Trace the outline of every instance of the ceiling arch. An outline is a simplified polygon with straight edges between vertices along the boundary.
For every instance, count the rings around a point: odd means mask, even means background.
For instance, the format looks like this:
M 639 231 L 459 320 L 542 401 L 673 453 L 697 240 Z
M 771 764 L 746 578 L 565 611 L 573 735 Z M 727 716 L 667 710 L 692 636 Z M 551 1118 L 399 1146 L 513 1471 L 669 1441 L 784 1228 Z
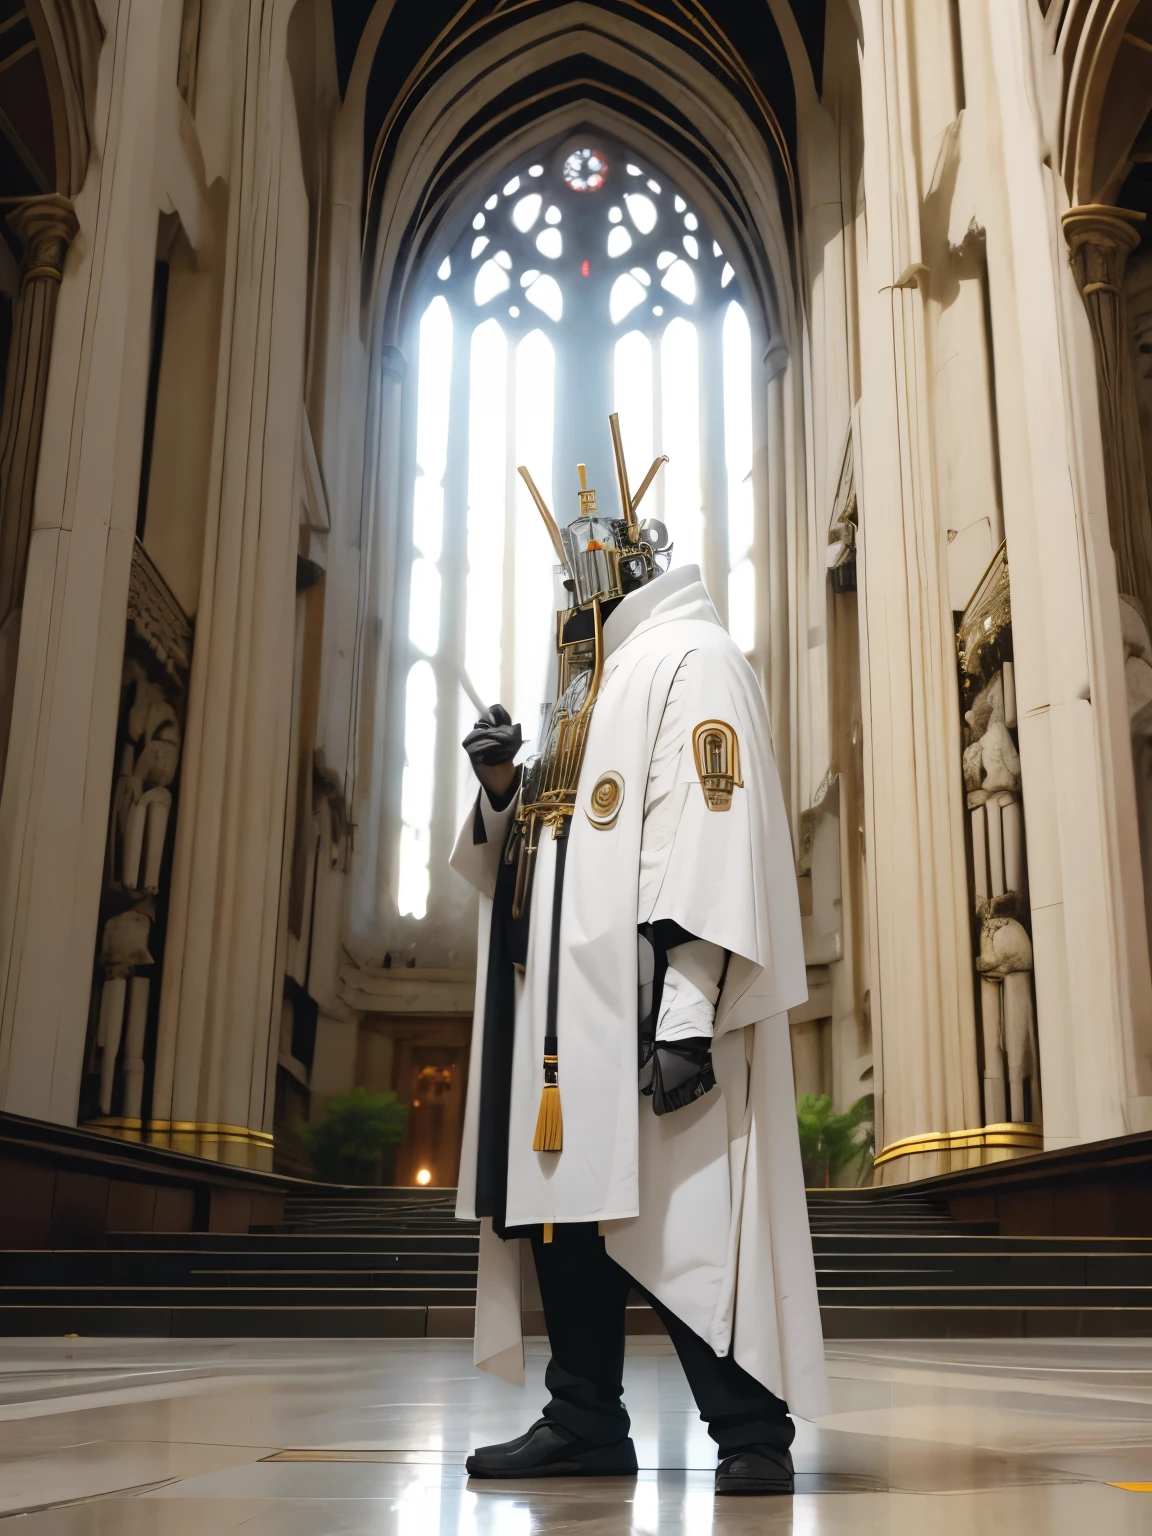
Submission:
M 452 19 L 404 72 L 431 23 L 416 25 L 414 0 L 378 0 L 390 11 L 382 26 L 377 13 L 366 37 L 374 52 L 364 96 L 365 148 L 364 299 L 377 295 L 381 339 L 395 343 L 407 277 L 461 213 L 472 188 L 524 150 L 599 123 L 641 150 L 699 200 L 742 272 L 748 293 L 758 293 L 768 333 L 788 342 L 781 282 L 791 286 L 796 217 L 792 156 L 794 104 L 786 57 L 766 4 L 754 7 L 763 55 L 775 54 L 777 98 L 783 95 L 783 116 L 764 91 L 765 74 L 754 76 L 714 29 L 702 38 L 686 24 L 698 7 L 669 3 L 677 23 L 629 0 L 542 5 L 533 0 L 501 5 L 452 7 Z

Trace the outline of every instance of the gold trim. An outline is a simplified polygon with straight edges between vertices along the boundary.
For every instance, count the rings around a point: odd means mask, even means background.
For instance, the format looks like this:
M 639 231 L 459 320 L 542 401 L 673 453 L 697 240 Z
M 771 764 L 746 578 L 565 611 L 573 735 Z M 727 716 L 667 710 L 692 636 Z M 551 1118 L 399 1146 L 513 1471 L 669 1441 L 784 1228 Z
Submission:
M 743 788 L 737 732 L 727 722 L 711 718 L 695 726 L 692 737 L 695 765 L 708 810 L 715 812 L 726 812 L 731 808 L 735 787 Z
M 242 1143 L 271 1148 L 274 1144 L 274 1134 L 231 1124 L 153 1119 L 148 1121 L 127 1117 L 99 1116 L 84 1122 L 81 1128 L 122 1137 L 127 1140 L 134 1133 L 137 1138 L 146 1131 L 150 1139 L 158 1135 L 195 1135 L 200 1141 Z
M 589 804 L 585 809 L 585 815 L 592 826 L 599 830 L 609 830 L 615 826 L 624 803 L 625 787 L 622 775 L 613 769 L 601 774 L 593 787 L 589 797 Z
M 982 1127 L 951 1132 L 922 1133 L 896 1141 L 883 1148 L 874 1158 L 873 1165 L 877 1167 L 900 1157 L 947 1151 L 978 1150 L 988 1148 L 1006 1148 L 1024 1151 L 1043 1151 L 1043 1126 L 1031 1123 L 999 1123 Z

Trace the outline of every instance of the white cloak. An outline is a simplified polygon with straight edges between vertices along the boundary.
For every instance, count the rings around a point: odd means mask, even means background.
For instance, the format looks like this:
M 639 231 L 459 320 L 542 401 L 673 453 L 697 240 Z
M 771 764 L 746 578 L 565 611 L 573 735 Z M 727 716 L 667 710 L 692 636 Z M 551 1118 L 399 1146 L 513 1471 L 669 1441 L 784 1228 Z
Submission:
M 822 1336 L 798 1142 L 787 1011 L 808 996 L 792 848 L 760 685 L 716 615 L 695 567 L 686 567 L 625 598 L 605 625 L 605 671 L 591 722 L 567 852 L 561 915 L 558 1028 L 563 1151 L 537 1154 L 531 1148 L 541 1090 L 555 846 L 546 832 L 537 855 L 525 975 L 517 978 L 508 1159 L 507 1225 L 598 1221 L 610 1256 L 722 1355 L 727 1353 L 803 1418 L 828 1412 Z M 712 1055 L 718 1087 L 688 1107 L 657 1117 L 637 1087 L 637 926 L 665 918 L 731 953 L 717 1012 Z M 497 866 L 514 808 L 497 814 L 480 795 L 488 842 L 476 845 L 470 816 L 453 852 L 452 865 L 481 890 L 476 1003 L 456 1214 L 473 1219 L 488 941 Z M 520 1240 L 499 1240 L 486 1218 L 481 1225 L 474 1362 L 512 1382 L 523 1382 Z M 673 679 L 684 664 L 674 728 L 683 733 L 679 777 L 689 786 L 651 911 L 639 908 L 640 849 L 648 771 Z M 737 733 L 743 782 L 726 813 L 708 810 L 696 771 L 691 738 L 695 725 L 716 718 Z M 615 826 L 603 831 L 585 813 L 590 788 L 609 769 L 623 776 L 624 798 Z

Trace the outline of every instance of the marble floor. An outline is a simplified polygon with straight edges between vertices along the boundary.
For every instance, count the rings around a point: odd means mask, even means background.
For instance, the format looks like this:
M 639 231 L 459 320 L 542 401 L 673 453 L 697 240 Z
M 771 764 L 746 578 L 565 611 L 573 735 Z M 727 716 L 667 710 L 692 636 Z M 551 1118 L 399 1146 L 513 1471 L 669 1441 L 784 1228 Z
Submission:
M 468 1341 L 181 1341 L 0 1339 L 0 1524 L 18 1536 L 384 1536 L 533 1536 L 537 1533 L 656 1536 L 841 1536 L 1082 1536 L 1085 1529 L 1125 1536 L 1152 1533 L 1152 1343 L 1133 1341 L 846 1342 L 827 1347 L 834 1412 L 820 1423 L 799 1423 L 795 1452 L 799 1487 L 794 1499 L 713 1499 L 713 1453 L 666 1340 L 632 1339 L 625 1384 L 641 1468 L 638 1479 L 470 1484 L 460 1463 L 471 1445 L 504 1439 L 527 1427 L 542 1399 L 545 1344 L 529 1343 L 528 1386 L 518 1390 L 472 1371 Z

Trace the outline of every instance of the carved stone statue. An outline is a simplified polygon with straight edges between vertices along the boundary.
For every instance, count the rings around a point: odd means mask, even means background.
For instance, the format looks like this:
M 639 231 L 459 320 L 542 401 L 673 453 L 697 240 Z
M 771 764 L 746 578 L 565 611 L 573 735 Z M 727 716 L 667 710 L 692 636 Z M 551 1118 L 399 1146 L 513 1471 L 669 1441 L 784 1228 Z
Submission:
M 972 835 L 974 912 L 980 924 L 976 969 L 979 974 L 983 1046 L 985 1124 L 1040 1120 L 1040 1086 L 1033 985 L 1033 948 L 1027 927 L 1026 868 L 1019 754 L 1012 733 L 1016 723 L 1014 676 L 1010 645 L 1011 618 L 1006 557 L 1001 547 L 973 597 L 960 625 L 961 665 L 969 700 L 964 716 L 963 776 Z
M 128 1024 L 123 1063 L 123 1113 L 128 1118 L 139 1118 L 142 1099 L 144 1075 L 144 1047 L 150 986 L 150 979 L 132 974 L 135 967 L 154 962 L 148 944 L 155 908 L 147 899 L 134 908 L 115 915 L 106 922 L 101 940 L 101 961 L 106 972 L 101 994 L 97 1044 L 101 1051 L 100 1108 L 105 1116 L 111 1112 L 117 1058 L 124 1030 L 125 1006 L 127 1002 Z
M 111 875 L 127 890 L 157 894 L 172 799 L 170 787 L 176 777 L 182 736 L 175 711 L 158 688 L 150 682 L 136 662 L 125 665 L 134 691 L 115 796 L 112 832 Z
M 109 883 L 137 899 L 132 907 L 109 918 L 103 929 L 100 960 L 105 974 L 101 992 L 97 1043 L 101 1053 L 99 1102 L 102 1115 L 111 1113 L 118 1056 L 123 1042 L 122 1107 L 124 1118 L 137 1119 L 141 1115 L 145 1070 L 144 1053 L 151 982 L 149 977 L 134 974 L 137 967 L 154 964 L 149 942 L 156 911 L 152 899 L 158 892 L 172 804 L 171 788 L 179 765 L 182 734 L 174 707 L 137 661 L 125 662 L 124 682 L 131 695 L 109 833 Z

